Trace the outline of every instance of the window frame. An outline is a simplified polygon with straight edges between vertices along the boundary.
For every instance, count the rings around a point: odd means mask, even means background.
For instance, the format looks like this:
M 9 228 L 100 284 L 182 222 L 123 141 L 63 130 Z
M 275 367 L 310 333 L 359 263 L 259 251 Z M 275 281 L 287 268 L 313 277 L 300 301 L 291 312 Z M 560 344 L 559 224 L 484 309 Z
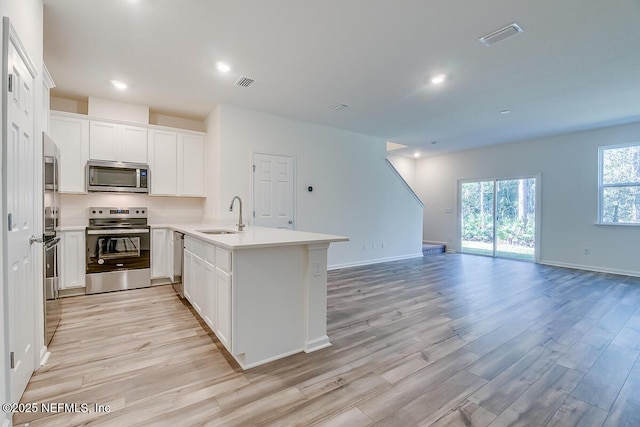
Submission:
M 624 148 L 629 147 L 640 147 L 640 141 L 626 143 L 609 145 L 598 147 L 598 214 L 597 225 L 614 226 L 623 226 L 640 227 L 640 222 L 636 223 L 624 222 L 604 222 L 603 219 L 604 210 L 603 206 L 604 200 L 604 192 L 605 188 L 636 187 L 640 188 L 640 182 L 619 182 L 610 184 L 606 184 L 603 182 L 604 174 L 604 152 L 607 150 Z

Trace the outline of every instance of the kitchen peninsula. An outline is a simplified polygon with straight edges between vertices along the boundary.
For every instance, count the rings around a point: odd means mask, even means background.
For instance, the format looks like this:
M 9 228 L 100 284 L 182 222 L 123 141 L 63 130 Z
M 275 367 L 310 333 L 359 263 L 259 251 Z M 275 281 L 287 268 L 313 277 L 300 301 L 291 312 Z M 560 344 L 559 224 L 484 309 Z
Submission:
M 311 352 L 331 345 L 326 332 L 327 264 L 327 250 L 331 242 L 347 241 L 348 237 L 297 231 L 248 226 L 242 232 L 231 226 L 188 224 L 165 226 L 184 235 L 183 280 L 185 297 L 244 370 L 303 351 Z

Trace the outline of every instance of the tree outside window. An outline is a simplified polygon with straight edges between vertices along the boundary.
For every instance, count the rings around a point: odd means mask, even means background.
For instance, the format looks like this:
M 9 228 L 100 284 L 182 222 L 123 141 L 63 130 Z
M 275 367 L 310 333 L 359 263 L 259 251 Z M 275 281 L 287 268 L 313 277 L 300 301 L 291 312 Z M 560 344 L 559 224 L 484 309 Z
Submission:
M 600 147 L 599 207 L 600 207 L 599 222 L 605 224 L 640 224 L 640 143 Z

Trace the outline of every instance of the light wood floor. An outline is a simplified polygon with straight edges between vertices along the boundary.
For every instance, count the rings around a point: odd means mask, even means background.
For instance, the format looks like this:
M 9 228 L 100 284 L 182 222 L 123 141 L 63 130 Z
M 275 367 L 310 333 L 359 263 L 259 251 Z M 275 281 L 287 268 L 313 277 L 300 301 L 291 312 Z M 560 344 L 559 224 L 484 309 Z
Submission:
M 171 286 L 63 299 L 63 321 L 52 342 L 50 362 L 32 377 L 22 402 L 59 402 L 110 405 L 110 413 L 16 414 L 15 425 L 46 426 L 96 425 L 105 426 L 191 426 L 314 425 L 331 426 L 543 426 L 640 426 L 640 279 L 547 267 L 523 262 L 492 259 L 478 256 L 441 254 L 424 258 L 329 272 L 328 327 L 332 347 L 309 354 L 301 354 L 242 372 L 192 310 L 175 296 Z

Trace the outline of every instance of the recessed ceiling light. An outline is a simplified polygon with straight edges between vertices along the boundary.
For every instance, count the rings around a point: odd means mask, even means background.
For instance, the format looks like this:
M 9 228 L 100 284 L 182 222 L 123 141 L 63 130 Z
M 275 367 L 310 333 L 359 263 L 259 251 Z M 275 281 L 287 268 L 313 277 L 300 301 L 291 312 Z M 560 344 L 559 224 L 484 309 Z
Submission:
M 440 74 L 433 77 L 432 76 L 431 83 L 437 85 L 438 85 L 442 83 L 446 80 L 446 75 L 442 74 Z
M 500 111 L 500 114 L 505 115 L 509 114 L 510 112 L 511 114 L 511 110 L 505 109 L 507 110 L 504 110 Z
M 420 152 L 415 152 L 414 155 L 415 158 L 419 158 L 420 156 Z
M 125 90 L 127 87 L 127 85 L 123 82 L 116 80 L 112 80 L 111 83 L 115 88 L 121 90 Z
M 230 67 L 227 63 L 223 62 L 217 62 L 216 65 L 217 69 L 221 72 L 225 72 L 223 73 L 229 72 L 231 68 Z

